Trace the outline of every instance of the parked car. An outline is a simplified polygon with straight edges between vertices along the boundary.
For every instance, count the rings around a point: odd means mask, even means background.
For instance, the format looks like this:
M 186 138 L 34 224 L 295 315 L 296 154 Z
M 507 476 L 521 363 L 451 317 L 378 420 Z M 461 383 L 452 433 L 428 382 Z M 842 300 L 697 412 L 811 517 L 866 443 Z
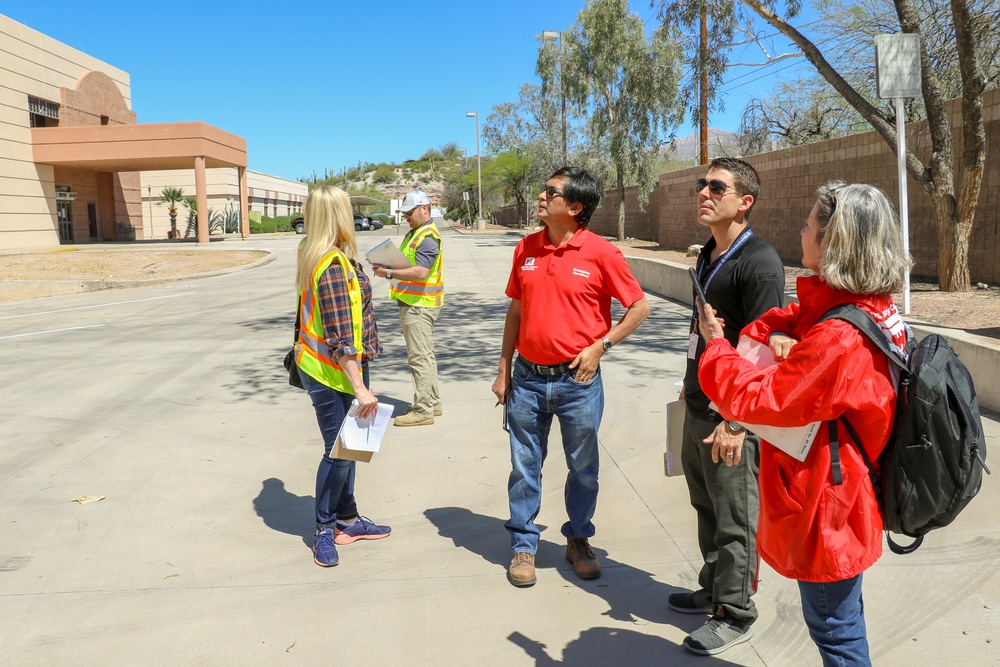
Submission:
M 305 234 L 304 225 L 304 218 L 300 216 L 292 219 L 290 223 L 292 228 L 296 234 Z
M 354 213 L 354 223 L 356 231 L 367 230 L 372 229 L 370 221 L 367 217 L 363 215 L 358 213 Z
M 381 229 L 385 226 L 382 221 L 376 218 L 372 217 L 370 220 L 371 230 L 377 230 Z

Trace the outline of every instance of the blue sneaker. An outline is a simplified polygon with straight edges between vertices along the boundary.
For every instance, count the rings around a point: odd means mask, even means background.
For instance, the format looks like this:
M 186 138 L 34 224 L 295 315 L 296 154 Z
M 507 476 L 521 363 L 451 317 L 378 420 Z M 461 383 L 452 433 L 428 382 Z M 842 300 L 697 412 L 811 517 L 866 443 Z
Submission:
M 314 562 L 321 567 L 332 567 L 338 565 L 339 561 L 339 557 L 334 542 L 334 533 L 333 528 L 327 527 L 316 532 L 312 549 L 314 554 Z
M 384 538 L 389 536 L 391 532 L 390 526 L 378 525 L 364 517 L 358 517 L 353 523 L 343 528 L 337 526 L 334 542 L 339 545 L 349 544 L 362 539 L 371 540 Z

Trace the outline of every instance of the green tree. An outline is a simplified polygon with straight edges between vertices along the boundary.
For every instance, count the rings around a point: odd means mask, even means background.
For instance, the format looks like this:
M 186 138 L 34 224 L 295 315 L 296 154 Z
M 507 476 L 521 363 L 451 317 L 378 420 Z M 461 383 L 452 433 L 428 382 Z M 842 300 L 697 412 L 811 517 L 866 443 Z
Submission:
M 682 54 L 672 27 L 663 24 L 647 39 L 642 19 L 629 11 L 628 0 L 590 0 L 578 16 L 576 23 L 563 33 L 564 48 L 562 54 L 552 42 L 542 42 L 536 69 L 542 80 L 542 93 L 547 96 L 555 85 L 562 85 L 567 97 L 567 104 L 589 115 L 588 131 L 591 141 L 604 140 L 615 175 L 618 197 L 618 239 L 624 240 L 625 206 L 625 182 L 635 182 L 639 187 L 639 202 L 644 206 L 655 183 L 655 167 L 660 144 L 681 117 L 682 111 L 678 104 L 678 65 Z
M 158 205 L 164 205 L 168 206 L 168 210 L 170 222 L 170 227 L 169 238 L 173 239 L 179 237 L 176 223 L 177 219 L 177 204 L 184 200 L 184 192 L 182 188 L 165 187 L 161 191 L 159 200 L 157 202 Z
M 484 191 L 488 189 L 499 189 L 505 204 L 513 201 L 517 206 L 518 211 L 524 210 L 528 189 L 533 183 L 530 158 L 526 155 L 513 151 L 507 151 L 496 156 L 489 163 L 483 174 L 484 180 Z

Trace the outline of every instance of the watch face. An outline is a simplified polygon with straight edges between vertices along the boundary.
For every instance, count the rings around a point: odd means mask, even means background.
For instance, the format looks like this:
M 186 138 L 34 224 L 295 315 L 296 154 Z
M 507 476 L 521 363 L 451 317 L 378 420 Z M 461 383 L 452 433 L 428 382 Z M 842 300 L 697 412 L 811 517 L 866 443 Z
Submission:
M 603 343 L 604 349 L 605 351 L 609 351 L 612 347 L 613 345 L 611 341 L 607 339 L 604 339 Z

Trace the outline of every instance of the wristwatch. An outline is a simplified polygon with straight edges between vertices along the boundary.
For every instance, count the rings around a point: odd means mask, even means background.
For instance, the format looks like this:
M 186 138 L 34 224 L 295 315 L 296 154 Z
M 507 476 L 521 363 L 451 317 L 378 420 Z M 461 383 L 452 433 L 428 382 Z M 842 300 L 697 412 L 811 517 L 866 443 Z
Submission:
M 727 421 L 726 423 L 727 427 L 732 434 L 737 434 L 745 431 L 746 429 L 743 425 L 736 421 Z
M 391 279 L 392 275 L 392 271 L 391 268 L 387 268 L 386 271 L 386 279 Z
M 605 336 L 606 337 L 602 337 L 603 348 L 605 353 L 611 350 L 613 346 L 612 342 L 609 338 Z

